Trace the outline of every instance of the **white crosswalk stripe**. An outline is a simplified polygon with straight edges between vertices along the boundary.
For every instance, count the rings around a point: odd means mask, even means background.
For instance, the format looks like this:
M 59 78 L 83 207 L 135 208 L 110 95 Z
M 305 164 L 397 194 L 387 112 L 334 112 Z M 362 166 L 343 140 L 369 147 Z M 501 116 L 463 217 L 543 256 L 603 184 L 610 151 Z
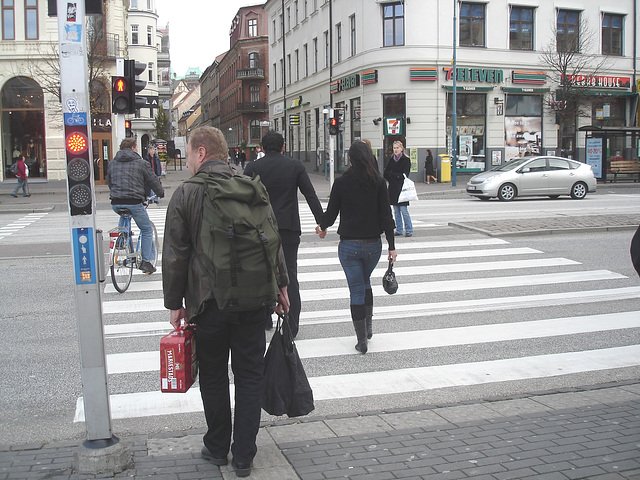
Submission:
M 593 335 L 623 336 L 640 328 L 640 310 L 582 314 L 571 316 L 553 314 L 554 307 L 597 305 L 607 301 L 640 299 L 640 286 L 629 286 L 626 276 L 613 271 L 592 269 L 570 258 L 554 257 L 536 249 L 515 246 L 505 240 L 461 234 L 452 239 L 424 241 L 418 236 L 401 241 L 399 259 L 395 270 L 401 289 L 393 296 L 386 296 L 379 283 L 385 267 L 384 257 L 374 272 L 375 325 L 411 318 L 414 330 L 376 331 L 366 356 L 369 369 L 309 375 L 316 402 L 367 396 L 399 394 L 446 388 L 555 377 L 565 375 L 640 367 L 640 348 L 635 341 L 602 347 L 572 347 L 569 338 Z M 301 336 L 295 343 L 304 362 L 317 367 L 332 358 L 340 359 L 360 355 L 354 350 L 355 334 L 335 336 L 330 326 L 350 323 L 349 292 L 338 260 L 336 243 L 313 243 L 308 237 L 299 250 L 299 276 L 303 306 L 301 318 Z M 148 337 L 158 338 L 170 331 L 168 321 L 158 321 L 166 312 L 162 303 L 161 270 L 146 278 L 136 277 L 127 293 L 118 295 L 109 284 L 105 285 L 103 300 L 104 330 L 108 348 L 107 363 L 110 378 L 127 375 L 143 375 L 159 386 L 159 354 L 157 349 L 149 349 Z M 133 381 L 129 390 L 111 395 L 112 418 L 120 419 L 202 411 L 202 405 L 197 385 L 185 394 L 162 394 L 157 390 L 141 388 Z M 558 346 L 555 351 L 534 351 L 520 355 L 471 361 L 461 352 L 455 362 L 433 365 L 398 363 L 398 369 L 370 370 L 379 356 L 400 356 L 412 351 L 426 359 L 437 349 L 449 348 L 463 352 L 472 346 L 486 346 L 488 351 L 501 342 L 541 343 L 545 339 Z M 513 321 L 476 324 L 471 319 L 460 325 L 433 324 L 433 318 L 504 311 L 524 312 L 535 308 L 536 316 L 513 315 Z M 303 232 L 312 233 L 316 225 L 305 205 L 301 204 Z M 159 235 L 164 229 L 164 209 L 154 209 Z M 81 397 L 77 404 L 75 420 L 81 422 L 85 416 Z M 138 336 L 145 346 L 137 349 L 130 347 Z M 431 229 L 433 224 L 414 222 L 416 228 Z M 117 347 L 123 339 L 129 347 Z M 332 301 L 338 308 L 326 308 Z M 131 317 L 142 320 L 131 324 Z
M 0 227 L 0 240 L 13 234 L 32 224 L 38 220 L 46 216 L 49 212 L 44 212 L 42 213 L 31 213 L 16 220 L 4 226 Z

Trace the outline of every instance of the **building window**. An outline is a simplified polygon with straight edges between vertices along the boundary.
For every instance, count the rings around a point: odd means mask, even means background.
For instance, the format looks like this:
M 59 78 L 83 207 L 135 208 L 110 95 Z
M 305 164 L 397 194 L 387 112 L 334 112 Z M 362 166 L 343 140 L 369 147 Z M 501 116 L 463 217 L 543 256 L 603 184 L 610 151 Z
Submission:
M 291 28 L 291 8 L 289 7 L 287 7 L 286 12 L 286 31 L 288 32 Z
M 254 37 L 258 36 L 258 23 L 257 19 L 252 19 L 248 20 L 248 33 L 249 37 Z M 275 30 L 275 20 L 274 22 L 274 32 Z
M 284 70 L 285 68 L 283 59 L 280 59 L 280 65 L 281 77 L 282 81 L 281 84 L 281 88 L 284 88 L 285 84 L 285 72 Z
M 25 0 L 25 32 L 27 40 L 38 40 L 38 17 L 37 0 Z
M 277 32 L 276 23 L 276 19 L 273 19 L 272 24 L 272 29 L 273 37 L 272 42 L 275 43 L 277 39 Z
M 292 67 L 291 56 L 289 53 L 287 56 L 287 66 L 288 74 L 287 78 L 288 80 L 287 84 L 291 84 L 292 82 L 292 72 L 291 74 Z
M 147 45 L 151 46 L 152 44 L 153 46 L 153 27 L 151 26 L 147 26 Z
M 279 14 L 279 25 L 281 29 L 281 34 L 280 36 L 281 38 L 284 34 L 285 30 L 284 20 L 284 16 L 283 14 Z
M 317 11 L 318 7 L 318 3 L 317 0 L 313 0 L 313 10 L 314 12 Z
M 274 91 L 277 90 L 277 67 L 276 63 L 273 63 L 273 89 Z
M 259 54 L 256 52 L 251 52 L 253 53 L 249 53 L 249 67 L 250 69 L 254 69 L 259 68 L 258 66 Z
M 459 44 L 462 46 L 485 46 L 485 5 L 476 3 L 465 3 L 463 2 L 460 7 L 460 29 Z
M 318 73 L 318 39 L 314 37 L 313 41 L 314 57 L 314 73 Z
M 324 34 L 325 52 L 325 68 L 329 67 L 329 32 L 325 30 Z
M 304 75 L 306 78 L 309 74 L 308 65 L 308 45 L 306 44 L 304 44 Z
M 147 0 L 147 9 L 150 10 L 152 9 L 152 0 Z
M 154 73 L 154 63 L 150 62 L 148 64 L 148 81 L 151 83 L 153 83 L 155 78 Z
M 308 14 L 308 0 L 303 0 L 303 13 L 304 17 L 302 18 L 307 18 Z
M 342 60 L 342 32 L 341 25 L 339 22 L 336 26 L 336 39 L 337 57 L 336 55 L 337 62 L 341 62 Z
M 259 85 L 251 85 L 250 88 L 250 95 L 251 103 L 256 103 L 260 102 L 260 89 Z
M 130 8 L 133 9 L 138 9 L 138 0 L 130 0 Z
M 510 49 L 515 50 L 533 50 L 533 20 L 534 12 L 533 8 L 511 6 L 510 23 Z
M 249 143 L 256 143 L 260 142 L 261 138 L 260 139 L 261 135 L 260 122 L 258 119 L 253 119 L 255 120 L 251 120 L 249 127 L 249 132 L 250 138 Z
M 623 15 L 604 14 L 603 18 L 602 33 L 602 55 L 612 55 L 621 56 L 623 53 L 622 49 L 623 27 Z
M 556 34 L 557 38 L 556 37 L 557 50 L 560 52 L 578 52 L 580 39 L 579 36 L 579 30 L 580 12 L 568 10 L 558 10 Z
M 404 45 L 404 3 L 397 2 L 385 5 L 383 7 L 384 39 L 384 46 L 399 46 Z
M 299 58 L 299 51 L 297 48 L 295 51 L 296 73 L 296 81 L 299 81 L 300 77 Z
M 136 45 L 139 43 L 138 34 L 139 26 L 137 25 L 131 25 L 131 41 L 132 45 Z
M 355 15 L 353 15 L 349 17 L 350 23 L 350 56 L 354 56 L 356 53 L 356 26 Z
M 2 0 L 2 17 L 3 39 L 6 40 L 15 40 L 14 8 L 14 0 Z
M 294 26 L 298 25 L 299 21 L 299 15 L 298 0 L 296 0 L 294 3 Z

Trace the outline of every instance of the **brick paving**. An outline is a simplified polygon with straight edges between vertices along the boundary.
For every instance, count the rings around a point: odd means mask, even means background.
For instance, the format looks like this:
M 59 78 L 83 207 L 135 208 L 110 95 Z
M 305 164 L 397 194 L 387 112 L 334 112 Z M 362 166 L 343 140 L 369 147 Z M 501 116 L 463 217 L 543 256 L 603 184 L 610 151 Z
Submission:
M 251 478 L 281 480 L 298 479 L 309 480 L 338 478 L 361 479 L 394 479 L 555 480 L 640 480 L 640 382 L 629 381 L 610 384 L 463 403 L 381 412 L 370 412 L 304 420 L 280 420 L 262 425 L 258 437 L 258 450 Z M 215 467 L 200 457 L 203 430 L 121 438 L 133 456 L 134 467 L 118 474 L 82 475 L 73 472 L 73 459 L 80 443 L 73 441 L 0 447 L 0 479 L 45 479 L 78 480 L 101 478 L 150 478 L 161 480 L 231 479 L 236 476 L 230 466 Z

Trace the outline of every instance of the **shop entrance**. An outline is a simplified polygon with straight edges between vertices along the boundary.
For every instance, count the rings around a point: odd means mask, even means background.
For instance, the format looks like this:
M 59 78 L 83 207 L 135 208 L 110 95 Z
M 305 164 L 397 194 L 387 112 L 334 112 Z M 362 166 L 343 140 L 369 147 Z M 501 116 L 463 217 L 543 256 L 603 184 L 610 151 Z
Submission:
M 112 156 L 112 144 L 111 133 L 107 132 L 92 132 L 93 161 L 94 165 L 94 181 L 96 185 L 103 185 L 107 184 L 107 172 L 108 164 Z

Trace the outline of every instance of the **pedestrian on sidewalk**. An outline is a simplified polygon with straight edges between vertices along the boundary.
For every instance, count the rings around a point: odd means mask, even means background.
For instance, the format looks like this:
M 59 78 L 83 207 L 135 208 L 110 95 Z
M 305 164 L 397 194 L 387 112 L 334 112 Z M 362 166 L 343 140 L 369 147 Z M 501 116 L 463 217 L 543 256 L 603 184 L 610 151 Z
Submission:
M 377 265 L 382 251 L 381 233 L 385 233 L 388 244 L 388 259 L 395 263 L 396 257 L 394 232 L 394 226 L 386 183 L 379 172 L 370 148 L 365 142 L 358 140 L 349 149 L 350 168 L 340 177 L 333 184 L 327 209 L 315 231 L 323 239 L 328 227 L 332 225 L 340 214 L 338 256 L 348 282 L 350 293 L 350 307 L 352 320 L 357 339 L 356 350 L 364 354 L 368 351 L 367 340 L 372 338 L 373 295 L 370 280 L 371 274 Z
M 160 159 L 157 153 L 156 147 L 154 145 L 150 145 L 144 158 L 150 165 L 154 173 L 158 178 L 161 183 L 162 169 Z M 150 192 L 150 196 L 154 196 L 155 192 L 151 188 Z M 154 202 L 159 203 L 157 198 Z
M 242 477 L 250 475 L 253 461 L 257 451 L 256 440 L 261 418 L 261 400 L 264 372 L 264 354 L 266 347 L 264 328 L 264 313 L 262 309 L 244 312 L 237 312 L 237 316 L 227 316 L 218 309 L 208 269 L 200 257 L 204 255 L 201 238 L 203 219 L 203 202 L 206 201 L 203 185 L 187 182 L 178 186 L 169 203 L 166 218 L 162 260 L 164 305 L 170 312 L 170 323 L 177 329 L 183 320 L 196 324 L 195 334 L 200 376 L 200 389 L 208 429 L 203 438 L 202 456 L 213 464 L 220 466 L 227 464 L 230 449 L 236 475 Z M 186 150 L 188 171 L 192 175 L 202 172 L 221 178 L 229 178 L 237 173 L 235 168 L 229 165 L 227 144 L 221 131 L 212 127 L 199 127 L 192 131 Z M 283 284 L 279 286 L 283 295 L 278 297 L 279 311 L 286 310 L 286 264 L 279 262 L 278 272 Z M 235 390 L 235 407 L 232 444 L 232 425 L 228 365 L 230 351 Z
M 16 165 L 16 171 L 14 172 L 17 178 L 17 183 L 11 195 L 16 198 L 18 197 L 17 192 L 22 188 L 23 193 L 23 197 L 29 197 L 31 196 L 28 190 L 28 168 L 25 162 L 25 155 L 21 154 L 18 158 L 17 162 L 13 165 Z
M 434 183 L 437 183 L 437 179 L 435 176 L 435 172 L 433 162 L 433 158 L 431 150 L 427 148 L 427 154 L 425 162 L 425 172 L 426 180 L 427 184 L 430 184 L 430 179 L 432 179 Z
M 395 236 L 403 236 L 403 230 L 406 237 L 411 237 L 413 233 L 413 228 L 410 215 L 408 211 L 409 202 L 398 202 L 398 198 L 401 192 L 405 176 L 409 178 L 411 163 L 410 159 L 406 156 L 403 144 L 399 140 L 393 143 L 393 155 L 388 161 L 384 173 L 384 177 L 389 183 L 388 187 L 390 204 L 394 206 L 394 210 L 396 229 Z
M 301 309 L 301 304 L 297 274 L 297 257 L 301 233 L 298 198 L 298 189 L 303 194 L 314 216 L 316 223 L 319 224 L 323 213 L 322 207 L 309 177 L 304 166 L 300 161 L 284 156 L 284 138 L 280 133 L 273 131 L 268 131 L 262 139 L 262 145 L 266 155 L 260 161 L 248 163 L 244 174 L 250 176 L 259 175 L 268 192 L 278 225 L 288 271 L 289 279 L 288 293 L 291 306 L 289 313 L 289 322 L 293 337 L 297 336 L 299 329 L 299 320 Z M 270 312 L 265 324 L 268 330 L 272 323 Z

